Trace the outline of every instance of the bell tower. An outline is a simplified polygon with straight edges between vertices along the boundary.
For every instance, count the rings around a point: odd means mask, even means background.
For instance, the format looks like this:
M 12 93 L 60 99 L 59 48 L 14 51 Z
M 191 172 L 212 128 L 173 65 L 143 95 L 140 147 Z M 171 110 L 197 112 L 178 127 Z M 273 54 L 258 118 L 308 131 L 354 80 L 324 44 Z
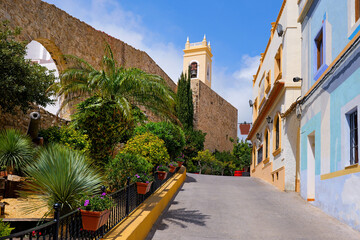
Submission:
M 202 42 L 190 43 L 188 37 L 185 45 L 183 61 L 183 73 L 187 73 L 190 66 L 190 71 L 191 79 L 197 79 L 205 83 L 209 87 L 211 88 L 212 72 L 212 55 L 211 51 L 210 42 L 208 44 L 205 34 Z

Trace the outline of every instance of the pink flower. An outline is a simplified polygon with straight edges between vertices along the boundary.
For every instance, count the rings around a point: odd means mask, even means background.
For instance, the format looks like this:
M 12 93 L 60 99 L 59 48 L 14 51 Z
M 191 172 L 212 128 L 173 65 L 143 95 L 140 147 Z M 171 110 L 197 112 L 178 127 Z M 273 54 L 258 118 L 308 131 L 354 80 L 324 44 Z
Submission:
M 89 202 L 89 200 L 85 200 L 84 205 L 84 206 L 88 206 Z
M 106 194 L 105 192 L 100 195 L 104 196 L 106 195 Z

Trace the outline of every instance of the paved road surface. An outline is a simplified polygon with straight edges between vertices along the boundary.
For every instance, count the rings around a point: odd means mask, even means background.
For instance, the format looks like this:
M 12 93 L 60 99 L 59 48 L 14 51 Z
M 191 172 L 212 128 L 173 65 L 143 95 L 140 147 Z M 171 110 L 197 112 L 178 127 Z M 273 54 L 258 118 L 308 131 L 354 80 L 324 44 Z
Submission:
M 306 202 L 295 193 L 287 193 L 279 191 L 269 184 L 253 178 L 239 177 L 228 177 L 188 174 L 183 186 L 168 209 L 159 220 L 150 233 L 146 240 L 209 240 L 217 239 L 221 240 L 234 239 L 254 240 L 261 239 L 274 240 L 289 239 L 344 240 L 360 239 L 360 233 L 335 219 L 327 215 L 317 208 Z

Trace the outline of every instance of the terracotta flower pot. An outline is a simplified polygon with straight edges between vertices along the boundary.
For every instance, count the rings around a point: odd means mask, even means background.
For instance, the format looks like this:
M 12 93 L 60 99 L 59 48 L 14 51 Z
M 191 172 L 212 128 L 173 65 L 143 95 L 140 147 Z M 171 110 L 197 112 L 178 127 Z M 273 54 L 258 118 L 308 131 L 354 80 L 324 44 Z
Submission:
M 178 165 L 178 167 L 181 167 L 184 162 L 182 161 L 177 161 Z
M 138 194 L 147 194 L 145 193 L 149 192 L 152 182 L 148 183 L 138 182 L 136 182 L 137 186 L 137 190 Z
M 110 212 L 110 210 L 98 211 L 91 211 L 81 210 L 82 219 L 83 229 L 86 230 L 91 231 L 95 231 L 97 230 L 106 223 L 109 218 Z
M 176 167 L 175 166 L 169 166 L 169 172 L 173 173 L 174 171 L 175 173 Z
M 163 171 L 157 171 L 158 175 L 158 179 L 161 180 L 162 180 L 166 179 L 167 175 L 167 172 Z
M 248 135 L 250 130 L 251 124 L 249 123 L 242 123 L 238 126 L 240 126 L 240 129 L 241 135 Z

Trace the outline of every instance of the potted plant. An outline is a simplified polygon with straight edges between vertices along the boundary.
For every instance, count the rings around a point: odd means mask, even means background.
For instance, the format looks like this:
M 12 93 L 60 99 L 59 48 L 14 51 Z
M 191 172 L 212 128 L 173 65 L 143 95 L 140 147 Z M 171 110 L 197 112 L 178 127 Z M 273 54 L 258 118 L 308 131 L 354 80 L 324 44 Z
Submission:
M 175 173 L 176 167 L 178 167 L 178 163 L 173 161 L 174 162 L 170 162 L 169 167 L 169 172 L 173 173 L 174 171 Z
M 184 162 L 184 154 L 180 153 L 182 154 L 176 158 L 177 164 L 178 162 L 178 167 L 181 167 Z
M 81 211 L 83 228 L 84 230 L 93 231 L 97 230 L 106 223 L 110 215 L 110 210 L 114 204 L 113 199 L 104 193 L 100 195 L 95 195 L 91 197 L 87 197 L 83 198 L 80 210 Z
M 148 192 L 149 192 L 151 185 L 153 181 L 153 176 L 150 175 L 145 173 L 139 173 L 132 177 L 132 181 L 135 182 L 136 182 L 137 188 L 138 195 L 139 194 L 145 194 Z
M 169 171 L 169 168 L 166 166 L 161 165 L 159 166 L 158 166 L 156 170 L 157 170 L 158 178 L 159 180 L 163 180 L 166 179 L 167 175 Z

